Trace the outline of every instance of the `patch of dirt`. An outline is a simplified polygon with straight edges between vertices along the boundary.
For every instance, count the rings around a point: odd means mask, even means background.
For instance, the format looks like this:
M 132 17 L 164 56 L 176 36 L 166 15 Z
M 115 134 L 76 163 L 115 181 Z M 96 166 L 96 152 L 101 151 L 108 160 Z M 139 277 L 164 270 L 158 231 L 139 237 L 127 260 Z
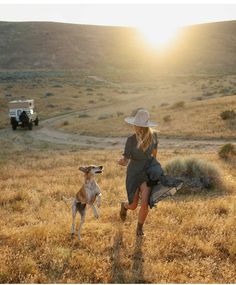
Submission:
M 18 129 L 20 130 L 12 131 L 9 127 L 8 129 L 0 130 L 0 139 L 3 141 L 20 145 L 26 144 L 29 145 L 34 143 L 43 142 L 59 145 L 67 145 L 83 147 L 94 149 L 123 149 L 126 139 L 125 137 L 99 137 L 76 134 L 71 134 L 61 131 L 56 130 L 52 127 L 55 121 L 62 120 L 66 118 L 72 114 L 67 114 L 48 119 L 40 122 L 40 126 L 33 129 L 33 131 L 24 130 Z M 226 143 L 226 140 L 218 139 L 199 139 L 177 138 L 174 137 L 168 138 L 159 137 L 159 149 L 173 149 L 177 151 L 184 149 L 198 150 L 210 152 L 213 152 L 219 149 L 222 144 Z M 228 139 L 227 142 L 231 142 Z

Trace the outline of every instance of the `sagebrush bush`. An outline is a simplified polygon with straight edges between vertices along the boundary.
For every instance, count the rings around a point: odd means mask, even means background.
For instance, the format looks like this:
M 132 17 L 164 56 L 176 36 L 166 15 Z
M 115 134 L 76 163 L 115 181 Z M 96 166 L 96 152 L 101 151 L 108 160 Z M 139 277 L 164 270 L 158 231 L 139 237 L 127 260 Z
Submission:
M 227 111 L 223 111 L 220 115 L 223 120 L 233 119 L 236 118 L 236 114 L 234 110 L 225 110 Z
M 203 96 L 207 97 L 215 95 L 214 94 L 214 92 L 206 91 L 208 92 L 204 92 L 203 95 Z
M 197 188 L 208 189 L 221 188 L 222 184 L 222 176 L 220 171 L 218 167 L 212 163 L 195 157 L 176 157 L 168 162 L 165 166 L 165 170 L 167 174 L 179 177 L 183 179 L 189 191 L 193 190 L 194 192 Z
M 185 106 L 185 102 L 184 101 L 180 101 L 175 103 L 172 105 L 172 108 L 183 108 Z
M 82 113 L 78 115 L 78 118 L 84 118 L 89 117 L 91 116 L 86 113 Z
M 163 121 L 166 122 L 170 122 L 171 120 L 171 116 L 170 115 L 166 115 L 163 117 Z
M 236 156 L 236 148 L 233 144 L 229 143 L 224 145 L 220 148 L 220 149 L 218 153 L 221 158 L 225 159 L 229 159 Z
M 165 103 L 162 103 L 158 106 L 162 107 L 165 107 L 169 105 L 169 103 L 163 102 Z
M 87 88 L 86 91 L 92 92 L 94 90 L 91 88 Z
M 50 97 L 48 96 L 53 96 L 55 95 L 51 92 L 47 92 L 46 91 L 45 96 Z
M 123 112 L 117 111 L 116 115 L 117 113 L 117 117 L 123 116 L 125 114 Z
M 61 124 L 64 126 L 70 125 L 69 124 L 69 122 L 67 121 L 65 121 Z
M 109 119 L 107 118 L 111 118 L 114 116 L 111 114 L 102 114 L 96 119 L 100 120 Z

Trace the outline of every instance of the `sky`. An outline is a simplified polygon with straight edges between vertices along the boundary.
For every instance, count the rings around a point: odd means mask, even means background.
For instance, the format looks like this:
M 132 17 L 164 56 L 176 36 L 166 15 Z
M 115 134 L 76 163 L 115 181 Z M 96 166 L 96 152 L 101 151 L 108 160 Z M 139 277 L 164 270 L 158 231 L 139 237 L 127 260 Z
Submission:
M 202 23 L 229 20 L 236 20 L 236 4 L 193 4 L 176 4 L 133 4 L 114 4 L 116 3 L 108 4 L 55 4 L 57 3 L 49 4 L 30 4 L 5 4 L 0 2 L 0 21 L 50 21 L 71 23 L 100 25 L 121 26 L 144 26 L 169 24 L 173 27 Z

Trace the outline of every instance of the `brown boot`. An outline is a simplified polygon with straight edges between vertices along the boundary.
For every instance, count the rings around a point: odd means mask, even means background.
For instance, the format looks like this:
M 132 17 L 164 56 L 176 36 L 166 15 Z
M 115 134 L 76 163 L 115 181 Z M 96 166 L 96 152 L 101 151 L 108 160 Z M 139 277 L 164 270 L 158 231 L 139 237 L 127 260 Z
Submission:
M 127 216 L 127 210 L 124 205 L 125 203 L 126 202 L 122 202 L 121 205 L 120 213 L 120 217 L 122 221 L 125 221 Z
M 139 236 L 144 236 L 143 229 L 143 224 L 142 224 L 138 222 L 136 231 L 136 235 Z

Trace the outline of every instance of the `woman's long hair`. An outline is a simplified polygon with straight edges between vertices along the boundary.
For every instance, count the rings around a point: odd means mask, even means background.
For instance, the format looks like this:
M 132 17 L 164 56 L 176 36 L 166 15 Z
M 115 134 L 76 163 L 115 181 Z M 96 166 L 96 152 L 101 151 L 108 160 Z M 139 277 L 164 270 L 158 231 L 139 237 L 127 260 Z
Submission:
M 153 133 L 152 129 L 148 127 L 144 127 L 134 126 L 134 128 L 138 144 L 137 143 L 137 147 L 141 149 L 141 150 L 145 152 L 151 144 L 153 140 Z

